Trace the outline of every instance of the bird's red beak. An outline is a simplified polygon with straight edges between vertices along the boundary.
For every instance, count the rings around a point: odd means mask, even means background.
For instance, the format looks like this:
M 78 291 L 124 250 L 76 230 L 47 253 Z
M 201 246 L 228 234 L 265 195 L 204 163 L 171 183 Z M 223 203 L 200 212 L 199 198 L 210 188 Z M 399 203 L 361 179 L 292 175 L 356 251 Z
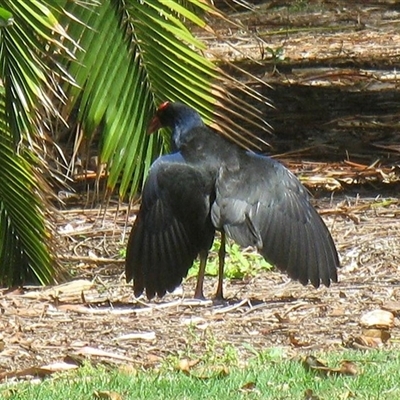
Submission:
M 147 134 L 151 134 L 153 133 L 162 127 L 161 124 L 161 123 L 157 115 L 155 115 L 150 122 L 147 129 Z

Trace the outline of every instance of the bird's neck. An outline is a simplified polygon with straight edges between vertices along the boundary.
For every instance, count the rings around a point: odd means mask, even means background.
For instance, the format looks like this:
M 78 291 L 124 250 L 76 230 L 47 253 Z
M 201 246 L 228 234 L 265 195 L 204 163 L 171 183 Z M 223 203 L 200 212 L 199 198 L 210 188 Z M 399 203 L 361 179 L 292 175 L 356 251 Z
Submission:
M 193 113 L 191 114 L 186 114 L 181 118 L 177 118 L 173 127 L 172 128 L 172 147 L 178 150 L 188 142 L 193 139 L 193 132 L 199 129 L 206 129 L 205 125 L 197 113 Z
M 237 146 L 229 142 L 207 126 L 203 125 L 202 127 L 196 127 L 185 132 L 174 132 L 178 135 L 174 139 L 173 143 L 174 151 L 179 151 L 187 162 L 201 166 L 213 170 L 218 170 L 222 164 L 236 164 L 238 155 Z

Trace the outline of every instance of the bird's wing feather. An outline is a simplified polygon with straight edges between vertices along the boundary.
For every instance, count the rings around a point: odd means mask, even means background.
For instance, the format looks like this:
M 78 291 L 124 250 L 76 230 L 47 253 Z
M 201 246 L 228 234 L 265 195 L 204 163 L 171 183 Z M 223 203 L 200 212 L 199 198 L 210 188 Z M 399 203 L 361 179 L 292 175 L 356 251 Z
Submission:
M 275 265 L 281 270 L 286 271 L 290 277 L 304 284 L 310 281 L 317 288 L 321 282 L 328 286 L 331 281 L 337 281 L 338 255 L 330 233 L 318 213 L 311 204 L 306 190 L 292 173 L 279 163 L 267 157 L 246 153 L 242 158 L 237 168 L 232 168 L 228 165 L 221 167 L 216 183 L 216 199 L 212 207 L 212 221 L 217 228 L 224 229 L 230 237 L 242 246 L 256 246 L 265 259 Z
M 153 164 L 143 190 L 141 206 L 129 238 L 127 249 L 125 270 L 127 281 L 134 280 L 134 291 L 136 296 L 140 295 L 145 288 L 147 297 L 152 298 L 157 294 L 162 297 L 167 291 L 173 291 L 182 281 L 200 250 L 208 250 L 212 243 L 214 232 L 209 215 L 210 202 L 207 180 L 199 170 L 187 164 L 179 153 L 161 157 Z

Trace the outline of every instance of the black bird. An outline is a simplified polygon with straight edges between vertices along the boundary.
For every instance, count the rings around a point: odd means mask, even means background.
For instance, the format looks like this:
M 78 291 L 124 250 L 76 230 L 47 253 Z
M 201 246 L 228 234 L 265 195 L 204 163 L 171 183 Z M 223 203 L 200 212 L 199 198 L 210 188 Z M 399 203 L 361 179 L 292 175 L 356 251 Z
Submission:
M 200 116 L 194 109 L 177 102 L 161 103 L 147 130 L 151 133 L 162 127 L 170 127 L 172 131 L 172 154 L 159 157 L 153 164 L 143 189 L 141 206 L 129 238 L 126 257 L 126 281 L 134 280 L 134 296 L 139 296 L 145 289 L 148 299 L 173 291 L 182 281 L 198 254 L 200 259 L 200 267 L 195 294 L 195 298 L 203 298 L 203 282 L 207 256 L 217 230 L 221 231 L 221 245 L 219 253 L 219 276 L 216 298 L 223 298 L 222 284 L 225 249 L 225 233 L 242 247 L 255 246 L 267 261 L 305 285 L 309 282 L 316 288 L 322 283 L 328 287 L 331 282 L 337 282 L 338 255 L 332 238 L 325 224 L 310 202 L 307 191 L 293 174 L 280 163 L 268 157 L 245 151 L 222 137 L 204 124 Z

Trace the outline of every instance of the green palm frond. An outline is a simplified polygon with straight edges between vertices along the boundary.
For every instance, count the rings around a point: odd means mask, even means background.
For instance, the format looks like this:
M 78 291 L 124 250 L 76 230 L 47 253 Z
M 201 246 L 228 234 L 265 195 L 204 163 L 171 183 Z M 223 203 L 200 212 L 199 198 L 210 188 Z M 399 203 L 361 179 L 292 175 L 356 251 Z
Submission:
M 64 115 L 73 109 L 78 110 L 78 117 L 87 139 L 91 140 L 96 132 L 101 131 L 101 161 L 108 165 L 108 186 L 112 190 L 118 185 L 120 197 L 136 193 L 145 173 L 156 156 L 166 149 L 166 143 L 157 135 L 147 136 L 145 132 L 148 121 L 158 103 L 167 100 L 179 100 L 196 108 L 209 123 L 217 118 L 226 131 L 241 137 L 242 127 L 226 118 L 227 113 L 238 119 L 246 119 L 254 124 L 261 116 L 250 106 L 245 112 L 236 110 L 243 106 L 238 99 L 226 92 L 225 83 L 228 78 L 210 61 L 203 54 L 207 47 L 192 34 L 190 29 L 194 26 L 209 30 L 203 19 L 198 16 L 206 12 L 219 14 L 212 6 L 201 0 L 172 1 L 168 0 L 152 0 L 117 2 L 106 0 L 96 6 L 83 8 L 80 4 L 71 2 L 65 3 L 65 12 L 77 16 L 77 21 L 68 21 L 68 34 L 79 44 L 80 48 L 70 48 L 77 60 L 68 66 L 68 72 L 76 79 L 76 85 L 66 88 L 70 101 Z
M 54 80 L 52 56 L 55 49 L 62 50 L 64 45 L 56 37 L 68 40 L 68 36 L 49 9 L 42 1 L 4 0 L 2 4 L 3 9 L 0 18 L 9 15 L 8 22 L 0 24 L 0 159 L 1 167 L 0 176 L 0 284 L 14 285 L 19 283 L 34 282 L 43 284 L 52 282 L 63 274 L 55 259 L 54 240 L 54 226 L 50 217 L 52 208 L 48 199 L 52 193 L 45 181 L 45 172 L 49 170 L 44 154 L 46 137 L 44 128 L 50 115 L 57 115 L 58 111 L 51 98 L 61 93 Z
M 6 29 L 0 29 L 0 68 L 6 99 L 6 114 L 9 124 L 9 128 L 16 142 L 21 141 L 21 135 L 41 136 L 38 120 L 42 117 L 37 111 L 39 107 L 43 109 L 45 113 L 57 113 L 57 109 L 51 101 L 50 95 L 54 93 L 55 89 L 48 77 L 48 72 L 51 67 L 49 53 L 45 46 L 51 43 L 55 43 L 55 35 L 69 37 L 50 11 L 42 2 L 18 0 L 4 0 L 4 6 L 13 16 L 13 23 Z M 63 47 L 59 41 L 58 46 Z
M 132 192 L 137 189 L 141 177 L 150 164 L 156 149 L 161 147 L 156 138 L 143 136 L 146 122 L 144 115 L 151 110 L 153 103 L 151 92 L 138 55 L 138 48 L 131 44 L 127 33 L 128 27 L 124 10 L 114 6 L 116 2 L 104 1 L 101 5 L 85 8 L 75 3 L 68 3 L 64 6 L 67 13 L 75 15 L 80 20 L 69 21 L 68 32 L 79 43 L 80 49 L 71 47 L 71 51 L 75 51 L 77 62 L 71 62 L 67 70 L 75 79 L 77 85 L 66 87 L 70 102 L 66 105 L 67 113 L 74 108 L 78 110 L 78 120 L 81 121 L 84 134 L 90 140 L 101 125 L 102 161 L 109 164 L 109 186 L 114 187 L 121 176 L 123 170 L 120 192 L 124 194 L 130 185 L 133 176 Z
M 1 163 L 0 174 L 0 281 L 1 285 L 13 285 L 23 283 L 38 283 L 45 284 L 53 281 L 57 274 L 58 269 L 53 260 L 53 241 L 51 237 L 52 230 L 45 201 L 39 194 L 43 192 L 46 185 L 34 169 L 39 164 L 32 152 L 27 151 L 22 154 L 15 151 L 12 138 L 8 130 L 4 92 L 3 89 L 0 93 L 0 159 Z
M 210 122 L 216 119 L 228 134 L 243 140 L 246 133 L 240 121 L 248 121 L 263 128 L 262 116 L 253 108 L 247 106 L 225 88 L 233 84 L 241 85 L 219 70 L 205 55 L 206 47 L 191 31 L 194 26 L 212 33 L 202 16 L 208 13 L 225 18 L 204 0 L 87 0 L 83 2 L 64 0 L 3 0 L 0 10 L 0 159 L 2 165 L 0 195 L 0 282 L 14 283 L 28 279 L 46 283 L 59 272 L 52 243 L 53 229 L 46 210 L 52 210 L 48 200 L 51 193 L 44 180 L 51 174 L 47 159 L 47 147 L 55 137 L 52 127 L 63 118 L 80 127 L 81 138 L 88 144 L 98 139 L 101 162 L 107 165 L 108 187 L 111 191 L 118 187 L 120 196 L 135 195 L 153 159 L 167 148 L 162 135 L 147 136 L 145 132 L 148 121 L 158 103 L 167 100 L 180 100 L 194 107 Z

